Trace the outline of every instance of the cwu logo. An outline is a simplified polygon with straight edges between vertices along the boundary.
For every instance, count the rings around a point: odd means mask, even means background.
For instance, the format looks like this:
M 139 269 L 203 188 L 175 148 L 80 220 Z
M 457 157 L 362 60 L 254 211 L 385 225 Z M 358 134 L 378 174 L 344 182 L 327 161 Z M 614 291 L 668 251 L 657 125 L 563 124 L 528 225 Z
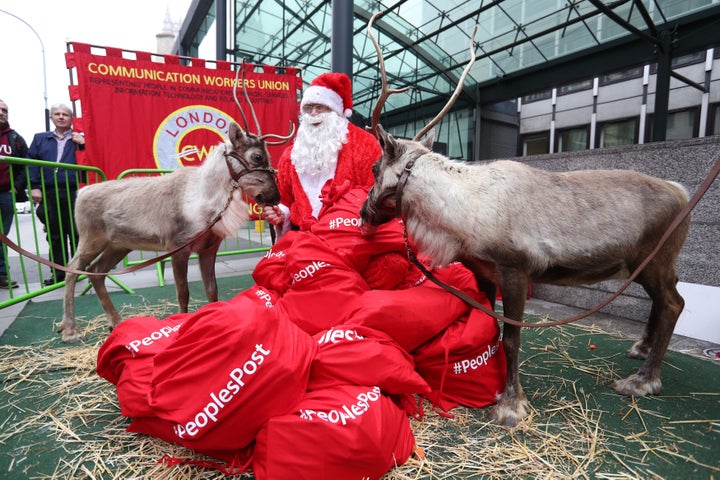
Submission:
M 159 169 L 174 170 L 183 166 L 197 166 L 201 164 L 212 148 L 227 138 L 229 126 L 234 120 L 224 112 L 218 109 L 204 105 L 191 105 L 177 110 L 171 113 L 161 122 L 156 131 L 153 143 L 153 152 L 156 164 Z

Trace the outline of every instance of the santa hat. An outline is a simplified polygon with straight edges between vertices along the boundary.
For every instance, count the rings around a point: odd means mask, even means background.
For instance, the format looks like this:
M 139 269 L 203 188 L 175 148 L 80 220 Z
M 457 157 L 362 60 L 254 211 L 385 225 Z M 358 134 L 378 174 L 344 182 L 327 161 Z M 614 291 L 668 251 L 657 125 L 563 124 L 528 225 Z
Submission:
M 352 86 L 350 78 L 345 73 L 324 73 L 314 79 L 304 93 L 301 103 L 301 107 L 307 104 L 320 104 L 325 105 L 338 114 L 349 118 L 352 114 Z

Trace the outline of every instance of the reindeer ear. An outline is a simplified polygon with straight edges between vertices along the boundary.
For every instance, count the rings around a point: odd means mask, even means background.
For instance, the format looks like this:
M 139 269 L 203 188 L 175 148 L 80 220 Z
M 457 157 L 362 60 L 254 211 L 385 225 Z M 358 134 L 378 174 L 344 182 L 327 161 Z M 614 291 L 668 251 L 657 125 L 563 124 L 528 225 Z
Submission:
M 381 125 L 378 124 L 376 128 L 378 141 L 387 158 L 392 162 L 398 157 L 398 144 L 395 138 L 390 134 L 383 129 Z
M 435 134 L 435 130 L 433 127 L 427 134 L 424 140 L 421 141 L 421 144 L 427 148 L 428 150 L 432 150 Z
M 245 132 L 241 129 L 237 123 L 232 122 L 229 127 L 228 133 L 228 137 L 231 143 L 236 147 L 245 136 Z

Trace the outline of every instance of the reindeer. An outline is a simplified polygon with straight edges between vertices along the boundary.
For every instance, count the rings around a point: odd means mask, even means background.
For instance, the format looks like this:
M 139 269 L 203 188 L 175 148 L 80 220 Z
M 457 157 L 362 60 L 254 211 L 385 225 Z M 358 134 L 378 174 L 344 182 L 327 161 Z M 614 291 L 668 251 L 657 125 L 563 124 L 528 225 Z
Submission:
M 79 235 L 77 251 L 68 264 L 69 269 L 85 269 L 90 272 L 105 274 L 132 250 L 171 251 L 186 245 L 171 256 L 180 311 L 187 312 L 189 296 L 187 278 L 188 259 L 192 252 L 198 253 L 201 273 L 208 301 L 217 301 L 217 285 L 215 275 L 215 262 L 217 251 L 223 239 L 234 234 L 249 217 L 249 210 L 244 198 L 245 194 L 261 205 L 276 205 L 280 198 L 265 140 L 270 137 L 285 141 L 294 134 L 294 127 L 287 137 L 248 134 L 234 122 L 229 126 L 228 140 L 214 147 L 203 164 L 198 167 L 184 167 L 164 176 L 131 178 L 104 182 L 87 186 L 78 191 L 75 209 L 75 218 Z M 68 271 L 66 277 L 63 318 L 58 330 L 64 342 L 75 342 L 81 339 L 74 317 L 74 296 L 77 274 Z M 111 329 L 122 320 L 111 301 L 105 286 L 105 276 L 89 275 L 90 281 L 102 305 Z
M 450 108 L 474 59 L 474 50 L 449 104 L 412 140 L 395 139 L 378 124 L 380 108 L 375 106 L 372 124 L 383 150 L 383 156 L 374 166 L 375 183 L 361 209 L 361 217 L 367 231 L 396 217 L 403 219 L 409 236 L 433 266 L 459 261 L 473 271 L 480 287 L 494 301 L 496 284 L 502 293 L 504 316 L 517 322 L 523 319 L 526 295 L 530 282 L 570 285 L 587 284 L 609 279 L 625 278 L 645 260 L 688 201 L 687 191 L 680 184 L 628 170 L 590 170 L 553 173 L 536 169 L 515 161 L 499 161 L 477 164 L 454 161 L 431 151 L 433 136 L 431 129 Z M 675 265 L 688 231 L 690 219 L 686 217 L 635 279 L 646 291 L 653 304 L 642 338 L 631 347 L 627 356 L 645 360 L 637 372 L 612 384 L 613 389 L 622 395 L 637 396 L 661 393 L 660 367 L 677 321 L 685 302 L 676 289 L 677 278 Z M 507 382 L 489 416 L 498 423 L 513 426 L 529 414 L 529 404 L 519 381 L 520 326 L 504 322 L 503 341 L 507 364 Z M 390 95 L 382 62 L 383 89 L 378 104 Z M 381 51 L 370 30 L 374 16 L 368 27 L 380 57 Z M 418 140 L 429 131 L 426 140 Z

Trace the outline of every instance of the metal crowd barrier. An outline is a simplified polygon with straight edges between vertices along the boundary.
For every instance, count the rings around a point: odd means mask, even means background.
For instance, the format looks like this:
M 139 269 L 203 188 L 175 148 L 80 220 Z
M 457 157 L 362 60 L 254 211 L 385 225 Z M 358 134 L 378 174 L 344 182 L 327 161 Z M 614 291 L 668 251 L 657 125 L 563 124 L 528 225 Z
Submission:
M 42 282 L 51 277 L 50 268 L 35 260 L 18 254 L 2 243 L 2 254 L 8 268 L 8 282 L 17 281 L 19 288 L 0 289 L 0 309 L 16 304 L 64 286 L 65 281 L 57 282 L 50 286 L 45 286 Z M 44 258 L 49 258 L 49 246 L 44 226 L 37 214 L 47 215 L 51 208 L 59 209 L 59 195 L 54 195 L 54 202 L 49 200 L 39 206 L 33 205 L 32 199 L 23 203 L 17 203 L 14 180 L 12 179 L 12 199 L 15 206 L 11 230 L 7 234 L 8 238 L 24 249 Z M 272 244 L 265 221 L 257 219 L 259 211 L 251 210 L 252 220 L 239 230 L 235 236 L 224 240 L 218 252 L 218 256 L 241 255 L 267 251 Z M 106 181 L 106 175 L 99 168 L 77 165 L 63 165 L 63 170 L 71 170 L 80 184 L 93 183 Z M 24 170 L 25 178 L 29 178 L 29 169 L 33 166 L 52 168 L 56 177 L 58 173 L 57 164 L 52 162 L 0 156 L 0 162 L 11 164 L 13 169 L 20 168 Z M 164 252 L 133 251 L 123 259 L 122 265 L 126 267 L 140 263 L 148 259 L 161 255 Z M 171 170 L 152 169 L 131 169 L 121 173 L 118 178 L 141 175 L 160 175 L 171 172 Z M 165 286 L 164 265 L 169 259 L 156 263 L 159 286 Z M 132 289 L 122 283 L 116 276 L 110 275 L 110 279 L 126 292 L 133 293 Z M 63 250 L 62 261 L 52 260 L 65 265 L 72 256 L 73 251 Z M 77 245 L 77 233 L 72 229 L 70 235 L 73 240 L 73 245 Z M 250 209 L 257 209 L 256 205 L 250 203 Z M 46 192 L 43 186 L 43 196 L 48 199 Z M 91 288 L 89 282 L 83 293 Z M 28 185 L 27 193 L 30 198 L 30 186 Z M 198 258 L 194 254 L 191 259 Z
M 7 236 L 21 248 L 39 256 L 64 265 L 72 256 L 77 240 L 77 233 L 72 226 L 69 233 L 73 246 L 63 247 L 61 259 L 51 258 L 46 229 L 41 217 L 45 219 L 52 209 L 59 211 L 60 205 L 60 193 L 47 190 L 45 184 L 41 188 L 46 201 L 35 207 L 30 196 L 30 185 L 19 185 L 20 190 L 26 189 L 29 200 L 21 203 L 17 202 L 15 179 L 11 174 L 11 196 L 14 207 L 12 226 Z M 29 299 L 64 286 L 64 281 L 46 287 L 43 282 L 52 276 L 48 267 L 37 261 L 18 253 L 2 244 L 2 253 L 7 269 L 8 282 L 14 281 L 19 284 L 18 288 L 0 289 L 0 309 Z M 96 167 L 63 164 L 61 169 L 56 162 L 43 161 L 4 156 L 0 156 L 0 162 L 10 164 L 14 174 L 19 167 L 24 177 L 24 184 L 30 176 L 30 168 L 36 166 L 52 170 L 54 180 L 60 174 L 64 175 L 66 171 L 72 172 L 78 185 L 88 182 L 92 183 L 106 180 L 106 175 Z M 0 211 L 0 223 L 3 215 Z

